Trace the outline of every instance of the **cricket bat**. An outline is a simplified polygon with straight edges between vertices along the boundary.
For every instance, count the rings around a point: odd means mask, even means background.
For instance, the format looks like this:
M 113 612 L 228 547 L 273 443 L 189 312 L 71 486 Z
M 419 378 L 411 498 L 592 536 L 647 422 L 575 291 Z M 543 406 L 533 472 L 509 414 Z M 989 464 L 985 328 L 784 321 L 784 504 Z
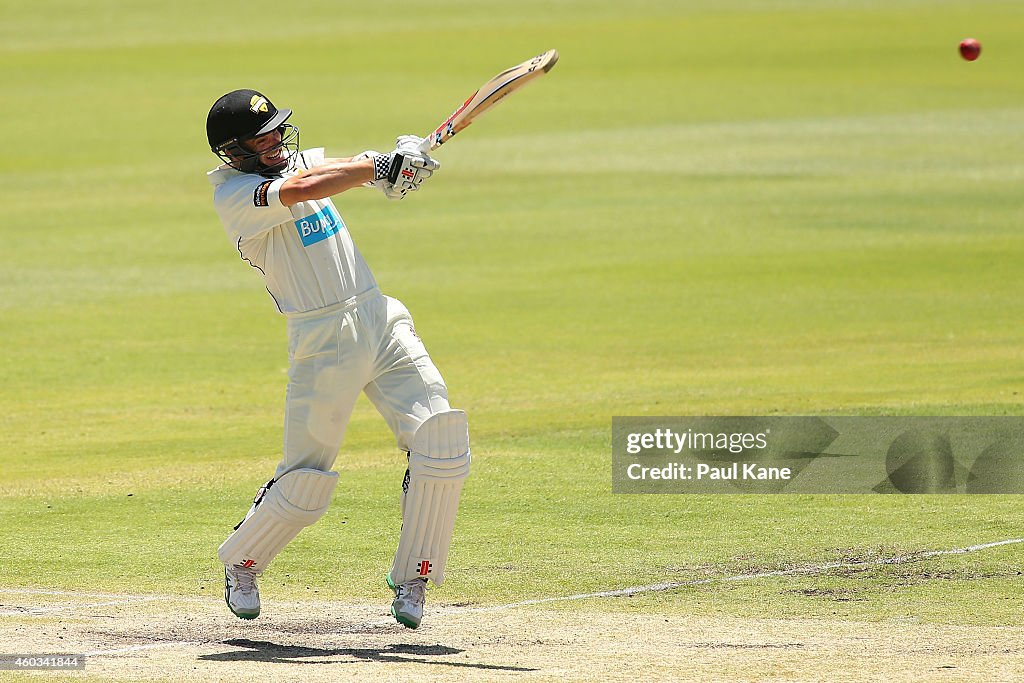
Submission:
M 482 86 L 439 126 L 425 138 L 419 149 L 425 153 L 437 148 L 467 127 L 477 118 L 510 94 L 518 90 L 552 69 L 558 60 L 558 50 L 551 49 L 538 56 L 505 70 L 492 78 Z

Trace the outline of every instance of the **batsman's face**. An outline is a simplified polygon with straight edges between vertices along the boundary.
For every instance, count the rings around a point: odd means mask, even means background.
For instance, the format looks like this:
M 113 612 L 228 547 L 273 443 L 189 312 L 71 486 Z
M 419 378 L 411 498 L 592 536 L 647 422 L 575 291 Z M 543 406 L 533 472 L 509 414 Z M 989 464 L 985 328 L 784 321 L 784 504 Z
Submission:
M 249 150 L 260 154 L 259 159 L 260 163 L 270 168 L 283 164 L 287 161 L 286 151 L 282 144 L 282 133 L 278 130 L 274 130 L 267 134 L 241 143 Z

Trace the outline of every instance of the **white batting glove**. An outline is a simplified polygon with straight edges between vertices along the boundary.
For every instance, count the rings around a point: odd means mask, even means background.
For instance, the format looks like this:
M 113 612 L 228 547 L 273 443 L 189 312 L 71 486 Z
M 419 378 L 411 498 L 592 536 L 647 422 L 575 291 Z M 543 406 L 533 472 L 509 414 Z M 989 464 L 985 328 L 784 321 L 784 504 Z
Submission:
M 374 186 L 378 187 L 389 200 L 401 200 L 405 195 L 407 191 L 396 189 L 395 186 L 386 180 L 375 181 Z
M 408 151 L 420 154 L 425 154 L 421 147 L 421 145 L 425 142 L 425 138 L 414 135 L 401 135 L 396 140 L 396 149 L 400 151 Z
M 374 180 L 386 180 L 392 184 L 395 189 L 402 191 L 414 191 L 440 167 L 440 163 L 425 154 L 406 149 L 402 150 L 397 149 L 388 154 L 374 156 Z
M 390 200 L 401 200 L 405 195 L 407 191 L 396 189 L 395 186 L 386 179 L 382 179 L 367 184 L 378 189 Z
M 386 179 L 381 179 L 364 183 L 365 187 L 375 188 L 381 191 L 388 199 L 395 200 L 400 200 L 405 196 L 405 191 L 396 190 L 392 184 Z M 375 157 L 381 154 L 375 150 L 365 150 L 351 159 L 354 161 L 359 161 Z

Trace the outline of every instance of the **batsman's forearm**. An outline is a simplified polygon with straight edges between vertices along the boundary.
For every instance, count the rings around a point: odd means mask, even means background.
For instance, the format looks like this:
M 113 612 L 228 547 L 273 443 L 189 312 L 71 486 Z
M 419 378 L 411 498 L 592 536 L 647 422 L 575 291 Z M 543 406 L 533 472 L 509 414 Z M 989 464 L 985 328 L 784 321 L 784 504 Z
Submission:
M 374 167 L 372 159 L 364 159 L 359 161 L 346 161 L 336 160 L 314 168 L 285 180 L 280 191 L 280 199 L 284 205 L 291 206 L 299 202 L 329 197 L 373 181 L 374 177 Z

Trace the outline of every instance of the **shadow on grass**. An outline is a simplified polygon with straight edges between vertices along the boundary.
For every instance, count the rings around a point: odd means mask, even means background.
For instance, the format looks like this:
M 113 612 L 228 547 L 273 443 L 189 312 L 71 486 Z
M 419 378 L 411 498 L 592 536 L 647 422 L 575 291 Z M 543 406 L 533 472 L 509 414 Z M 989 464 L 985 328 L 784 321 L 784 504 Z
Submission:
M 378 648 L 320 648 L 279 644 L 267 641 L 258 641 L 246 639 L 222 640 L 225 645 L 246 649 L 203 655 L 198 658 L 205 661 L 321 664 L 342 664 L 360 661 L 372 661 L 396 663 L 414 663 L 486 670 L 528 672 L 537 670 L 529 668 L 476 663 L 434 660 L 423 658 L 461 654 L 464 650 L 438 645 L 393 644 Z M 325 658 L 342 657 L 352 657 L 350 661 L 326 660 Z

